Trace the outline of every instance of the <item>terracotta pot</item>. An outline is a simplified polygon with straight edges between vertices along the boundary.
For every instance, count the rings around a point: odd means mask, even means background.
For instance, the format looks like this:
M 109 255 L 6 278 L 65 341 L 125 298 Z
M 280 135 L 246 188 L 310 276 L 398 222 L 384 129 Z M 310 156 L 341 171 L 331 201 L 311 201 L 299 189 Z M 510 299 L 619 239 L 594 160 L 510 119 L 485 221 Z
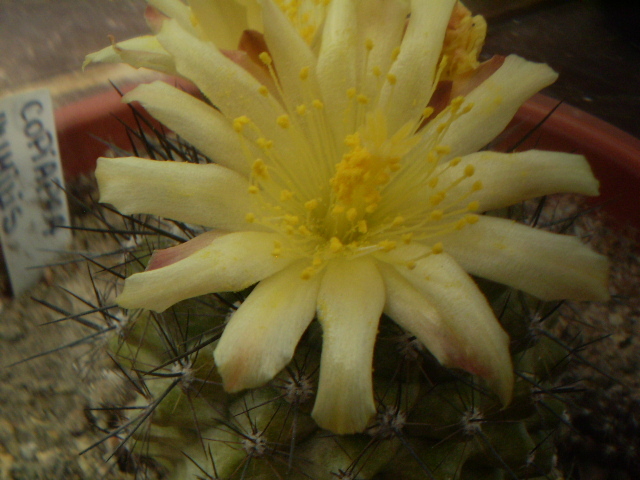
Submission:
M 528 138 L 518 149 L 523 150 L 535 148 L 585 154 L 591 164 L 595 174 L 601 183 L 601 196 L 593 201 L 609 211 L 616 220 L 640 227 L 640 140 L 595 117 L 563 103 Z M 105 140 L 127 150 L 131 147 L 122 122 L 134 125 L 133 117 L 127 105 L 121 103 L 119 94 L 113 90 L 58 109 L 56 113 L 60 149 L 65 173 L 68 178 L 91 172 L 95 167 L 96 158 L 106 152 Z M 521 139 L 545 118 L 558 104 L 557 100 L 538 94 L 524 105 L 499 139 L 498 150 L 504 150 Z

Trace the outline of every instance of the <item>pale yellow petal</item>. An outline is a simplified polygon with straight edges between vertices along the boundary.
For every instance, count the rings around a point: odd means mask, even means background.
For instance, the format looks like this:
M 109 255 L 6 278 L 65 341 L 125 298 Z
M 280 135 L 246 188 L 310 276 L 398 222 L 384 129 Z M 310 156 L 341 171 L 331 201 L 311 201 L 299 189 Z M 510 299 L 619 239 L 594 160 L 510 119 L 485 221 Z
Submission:
M 454 360 L 458 366 L 474 373 L 486 380 L 491 390 L 498 394 L 503 404 L 507 405 L 511 401 L 514 379 L 509 349 L 509 338 L 498 322 L 487 300 L 470 277 L 456 261 L 446 253 L 432 255 L 417 261 L 413 271 L 401 265 L 396 270 L 433 306 L 452 333 L 461 343 L 474 345 L 474 352 L 471 356 L 464 352 L 459 352 L 459 357 Z M 452 350 L 448 355 L 456 355 Z
M 321 427 L 339 434 L 353 433 L 362 431 L 376 411 L 373 399 L 372 376 L 372 358 L 379 320 L 384 304 L 384 288 L 381 276 L 373 260 L 367 257 L 350 260 L 342 259 L 332 260 L 327 267 L 321 285 L 318 300 L 318 317 L 323 329 L 323 341 L 318 391 L 312 416 Z
M 247 15 L 247 9 L 234 0 L 219 0 L 215 1 L 207 0 L 189 0 L 189 4 L 197 22 L 196 28 L 200 33 L 201 37 L 213 42 L 219 49 L 236 49 L 243 31 L 248 28 Z
M 254 200 L 248 192 L 249 183 L 237 173 L 224 167 L 213 164 L 204 165 L 169 161 L 160 161 L 129 157 L 123 158 L 99 158 L 96 172 L 96 176 L 100 191 L 100 202 L 110 203 L 124 214 L 145 213 L 194 224 L 229 230 L 246 230 L 251 226 L 246 220 L 246 216 L 254 207 Z
M 248 177 L 250 170 L 252 159 L 246 157 L 242 141 L 229 122 L 220 112 L 189 94 L 164 82 L 157 81 L 149 84 L 142 84 L 124 96 L 123 101 L 128 102 L 139 101 L 150 114 L 215 162 Z
M 277 118 L 285 113 L 279 103 L 269 96 L 260 95 L 261 84 L 249 73 L 224 55 L 210 42 L 201 41 L 192 37 L 174 22 L 169 20 L 164 23 L 158 38 L 162 45 L 174 56 L 178 72 L 195 83 L 209 100 L 231 121 L 240 117 L 247 117 L 255 127 L 247 126 L 244 130 L 244 136 L 253 139 L 259 136 L 274 143 L 273 149 L 290 158 L 299 158 L 299 156 L 290 153 L 290 132 L 278 126 Z
M 119 63 L 124 62 L 136 68 L 147 68 L 172 75 L 176 74 L 175 64 L 170 54 L 164 49 L 153 35 L 146 35 L 123 41 L 105 48 L 97 52 L 87 55 L 83 64 L 83 68 L 92 63 Z
M 471 373 L 488 376 L 486 372 L 492 372 L 496 369 L 493 352 L 483 351 L 488 345 L 491 349 L 491 342 L 480 341 L 476 336 L 477 332 L 475 328 L 460 328 L 454 324 L 449 324 L 439 313 L 429 300 L 399 274 L 397 268 L 381 262 L 380 268 L 385 283 L 386 295 L 385 313 L 404 329 L 416 337 L 434 356 L 442 364 L 449 367 L 465 369 Z M 495 326 L 494 330 L 498 330 L 497 320 L 493 319 Z M 498 338 L 504 336 L 498 332 Z
M 493 139 L 506 127 L 522 104 L 538 91 L 554 82 L 558 75 L 548 65 L 530 62 L 511 54 L 505 60 L 502 66 L 491 76 L 465 97 L 462 109 L 469 105 L 473 105 L 469 113 L 464 114 L 453 123 L 445 133 L 441 143 L 448 146 L 452 149 L 451 156 L 462 156 L 476 151 L 487 145 Z M 439 122 L 436 120 L 429 125 L 427 132 L 434 132 Z
M 284 93 L 284 100 L 290 112 L 294 112 L 296 106 L 320 98 L 320 92 L 316 77 L 316 59 L 311 49 L 282 11 L 271 0 L 267 0 L 262 3 L 263 9 L 264 36 L 269 49 L 269 53 L 273 59 L 279 82 Z M 308 69 L 308 76 L 305 80 L 301 80 L 300 75 L 302 68 Z
M 306 280 L 301 279 L 302 270 L 308 266 L 308 262 L 302 261 L 290 266 L 260 282 L 231 318 L 214 352 L 215 361 L 227 391 L 232 392 L 260 386 L 269 381 L 291 361 L 297 344 L 315 314 L 320 275 L 314 276 Z
M 179 23 L 181 27 L 192 35 L 197 37 L 198 33 L 193 24 L 191 10 L 185 3 L 180 0 L 147 0 L 148 4 L 154 7 L 168 17 L 172 18 Z
M 482 216 L 477 223 L 466 227 L 441 239 L 445 250 L 449 253 L 470 273 L 520 289 L 544 300 L 570 299 L 577 300 L 607 300 L 609 296 L 607 287 L 608 269 L 607 258 L 591 250 L 576 237 L 556 234 L 536 229 L 504 219 Z
M 415 122 L 419 119 L 431 96 L 439 59 L 448 22 L 456 0 L 411 0 L 411 13 L 406 32 L 402 41 L 398 58 L 391 67 L 389 73 L 395 77 L 396 81 L 392 83 L 386 82 L 381 92 L 380 104 L 387 115 L 387 120 L 390 131 L 395 132 L 407 122 Z
M 182 300 L 210 293 L 233 291 L 240 291 L 265 278 L 287 267 L 296 258 L 275 257 L 273 253 L 274 243 L 282 240 L 278 234 L 258 232 L 237 232 L 217 237 L 208 245 L 185 258 L 169 265 L 152 270 L 134 274 L 126 279 L 123 291 L 115 300 L 123 308 L 132 309 L 143 308 L 161 312 Z
M 355 108 L 349 109 L 350 99 L 347 94 L 348 89 L 357 87 L 357 45 L 356 2 L 345 0 L 337 0 L 330 4 L 322 36 L 322 43 L 318 58 L 317 69 L 318 79 L 330 124 L 336 139 L 344 139 L 346 135 L 354 132 Z
M 377 97 L 377 93 L 393 62 L 394 50 L 400 46 L 410 12 L 408 3 L 401 0 L 368 0 L 366 1 L 355 2 L 357 6 L 358 44 L 360 50 L 357 60 L 360 73 L 358 88 L 364 95 L 372 99 L 371 104 L 376 104 L 373 100 Z M 368 42 L 372 45 L 371 50 L 363 48 Z
M 448 169 L 446 164 L 441 167 L 447 170 L 439 177 L 439 186 L 443 188 L 460 178 L 465 170 L 471 166 L 475 169 L 473 174 L 448 192 L 448 199 L 456 199 L 467 195 L 477 181 L 482 182 L 482 188 L 472 193 L 466 198 L 465 203 L 477 201 L 481 212 L 513 205 L 525 200 L 555 193 L 576 193 L 586 195 L 598 195 L 599 183 L 593 175 L 589 164 L 583 156 L 565 153 L 532 150 L 524 152 L 511 154 L 488 152 L 481 152 L 464 156 L 457 166 Z M 449 202 L 445 201 L 440 208 L 445 208 Z

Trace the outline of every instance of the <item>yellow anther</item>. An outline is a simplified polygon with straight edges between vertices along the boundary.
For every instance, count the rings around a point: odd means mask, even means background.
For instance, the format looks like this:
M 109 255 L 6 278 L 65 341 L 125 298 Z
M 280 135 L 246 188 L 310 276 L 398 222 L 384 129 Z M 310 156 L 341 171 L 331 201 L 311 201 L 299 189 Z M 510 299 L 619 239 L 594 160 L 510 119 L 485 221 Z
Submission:
M 392 53 L 392 61 L 398 60 L 397 59 L 400 53 L 400 48 L 399 46 L 395 48 Z
M 374 43 L 372 39 L 366 39 L 365 44 L 365 48 L 369 51 L 371 51 L 373 49 L 374 45 Z
M 294 226 L 298 224 L 300 220 L 298 216 L 288 214 L 284 216 L 284 222 L 288 224 Z
M 301 275 L 301 279 L 303 280 L 307 280 L 311 278 L 316 273 L 316 269 L 312 267 L 307 267 L 302 271 Z
M 345 209 L 346 208 L 342 205 L 335 205 L 332 210 L 332 214 L 336 215 L 339 214 L 344 213 Z
M 458 96 L 452 100 L 450 105 L 452 109 L 454 112 L 458 110 L 464 101 L 464 97 L 462 96 Z
M 464 170 L 464 173 L 466 177 L 472 177 L 475 172 L 475 167 L 472 165 L 470 164 L 466 166 Z
M 378 204 L 374 204 L 371 204 L 366 207 L 365 208 L 365 212 L 370 214 L 374 212 L 378 208 Z
M 360 139 L 359 134 L 355 133 L 357 134 L 350 134 L 346 136 L 344 141 L 345 145 L 350 147 L 354 147 L 360 144 Z
M 451 153 L 451 147 L 446 145 L 437 145 L 435 149 L 437 154 L 442 155 L 446 155 L 450 153 Z
M 263 85 L 259 87 L 258 92 L 262 95 L 266 97 L 266 95 L 267 97 L 269 92 L 267 87 Z
M 321 257 L 314 257 L 312 264 L 314 267 L 318 267 L 322 265 L 323 261 Z
M 346 92 L 348 98 L 354 98 L 356 94 L 356 89 L 354 88 L 349 88 Z
M 456 166 L 461 162 L 462 158 L 460 157 L 456 157 L 451 160 L 450 165 L 455 167 Z
M 302 104 L 296 107 L 296 113 L 301 116 L 305 114 L 306 112 L 306 105 Z
M 288 190 L 285 189 L 280 192 L 280 201 L 283 202 L 284 202 L 291 199 L 292 198 L 294 194 L 289 190 Z
M 442 242 L 439 242 L 432 246 L 432 253 L 435 254 L 439 254 L 444 252 L 442 251 L 444 251 Z
M 412 233 L 408 233 L 403 235 L 402 235 L 401 239 L 404 244 L 409 244 L 412 242 L 413 238 L 413 234 Z
M 286 114 L 285 114 L 278 116 L 276 121 L 278 125 L 282 128 L 286 129 L 289 128 L 290 124 L 291 124 L 289 116 Z
M 443 210 L 433 210 L 430 215 L 430 219 L 434 221 L 438 221 L 442 219 L 444 215 L 444 214 Z
M 396 216 L 398 217 L 395 217 L 391 224 L 391 226 L 396 227 L 402 225 L 405 221 L 404 217 L 400 216 Z
M 272 256 L 276 257 L 281 255 L 282 253 L 282 246 L 281 242 L 277 241 L 274 241 L 274 248 L 272 252 Z
M 272 148 L 273 144 L 273 140 L 268 140 L 263 137 L 259 137 L 256 141 L 259 147 L 266 150 Z
M 472 191 L 478 191 L 482 189 L 483 187 L 482 181 L 477 181 L 473 184 L 472 189 Z
M 366 234 L 368 231 L 368 226 L 365 220 L 359 220 L 357 224 L 357 228 L 358 232 L 362 234 Z
M 307 66 L 303 67 L 302 67 L 299 73 L 299 78 L 304 81 L 305 80 L 307 80 L 309 76 L 310 68 Z
M 320 110 L 324 108 L 324 104 L 320 100 L 316 99 L 312 101 L 312 106 L 317 109 Z
M 470 224 L 474 224 L 478 222 L 479 218 L 479 216 L 475 214 L 469 214 L 464 217 L 467 223 Z
M 387 81 L 388 81 L 390 85 L 395 85 L 397 82 L 397 78 L 395 74 L 389 73 L 387 75 Z
M 466 218 L 461 218 L 455 223 L 454 227 L 456 230 L 460 230 L 464 228 L 467 224 L 467 222 Z
M 351 208 L 347 211 L 346 215 L 347 219 L 352 222 L 357 218 L 358 214 L 358 212 L 356 208 Z
M 435 177 L 431 179 L 430 179 L 428 183 L 428 185 L 430 188 L 434 188 L 438 185 L 439 181 L 439 177 Z
M 268 66 L 272 64 L 272 59 L 268 52 L 263 52 L 259 54 L 259 58 L 264 64 Z
M 397 242 L 388 240 L 384 240 L 380 242 L 379 241 L 378 246 L 385 252 L 389 252 L 396 248 L 397 246 Z
M 197 27 L 199 24 L 199 22 L 196 16 L 192 13 L 190 16 L 190 23 L 193 25 L 191 26 Z
M 467 210 L 471 212 L 474 212 L 479 210 L 480 206 L 478 201 L 471 201 L 467 206 Z
M 311 231 L 304 225 L 302 225 L 298 227 L 298 232 L 303 235 L 305 236 L 309 236 L 311 235 Z
M 416 263 L 413 261 L 409 261 L 404 265 L 410 270 L 414 270 L 416 267 Z
M 360 94 L 358 95 L 357 96 L 357 102 L 364 105 L 365 103 L 366 105 L 369 101 L 368 97 L 366 95 Z
M 254 162 L 252 166 L 252 172 L 256 177 L 261 178 L 265 180 L 269 179 L 268 167 L 262 159 L 258 157 Z
M 290 225 L 286 225 L 288 226 L 285 226 L 285 232 L 289 235 L 293 235 L 295 232 L 296 231 L 294 227 Z
M 254 223 L 256 218 L 254 213 L 247 213 L 245 216 L 245 221 L 249 223 Z
M 465 107 L 462 112 L 463 113 L 465 114 L 471 111 L 474 107 L 474 103 L 473 102 L 469 102 Z
M 235 118 L 233 121 L 233 127 L 236 132 L 241 133 L 245 125 L 249 124 L 250 123 L 250 119 L 246 116 L 242 116 Z
M 251 194 L 257 194 L 259 191 L 258 187 L 254 185 L 252 185 L 248 187 L 248 192 Z
M 312 211 L 318 207 L 319 203 L 320 202 L 316 199 L 313 199 L 308 201 L 304 203 L 305 208 L 309 211 Z
M 375 66 L 372 68 L 372 72 L 374 76 L 378 77 L 382 74 L 381 69 L 379 66 Z
M 444 200 L 446 196 L 446 192 L 442 191 L 441 191 L 431 196 L 430 200 L 430 204 L 434 206 L 438 205 Z
M 330 239 L 329 248 L 332 253 L 338 253 L 344 249 L 344 245 L 342 243 L 338 238 L 334 236 Z
M 423 111 L 422 116 L 425 118 L 429 118 L 434 112 L 434 108 L 432 107 L 426 107 Z
M 436 154 L 432 151 L 430 151 L 427 155 L 427 162 L 430 163 L 436 163 L 438 160 L 438 158 Z

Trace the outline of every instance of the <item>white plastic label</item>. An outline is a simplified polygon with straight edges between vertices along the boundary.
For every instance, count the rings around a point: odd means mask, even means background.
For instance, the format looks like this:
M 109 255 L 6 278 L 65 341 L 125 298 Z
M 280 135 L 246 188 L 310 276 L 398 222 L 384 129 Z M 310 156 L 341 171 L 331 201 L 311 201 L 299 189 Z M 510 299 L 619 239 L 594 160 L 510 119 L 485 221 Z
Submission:
M 34 268 L 54 261 L 60 252 L 67 248 L 71 239 L 71 230 L 56 227 L 60 225 L 69 225 L 68 207 L 65 194 L 51 98 L 48 90 L 44 89 L 15 95 L 0 99 L 0 238 L 2 242 L 2 250 L 14 295 L 18 295 L 38 282 L 42 269 Z

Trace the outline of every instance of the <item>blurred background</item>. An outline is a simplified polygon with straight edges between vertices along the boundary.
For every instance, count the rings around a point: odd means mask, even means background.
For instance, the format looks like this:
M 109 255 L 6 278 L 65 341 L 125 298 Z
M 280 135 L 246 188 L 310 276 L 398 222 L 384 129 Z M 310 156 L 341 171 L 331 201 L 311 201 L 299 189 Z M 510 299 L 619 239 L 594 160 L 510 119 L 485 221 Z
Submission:
M 636 0 L 466 0 L 465 4 L 474 12 L 486 15 L 490 28 L 483 55 L 516 53 L 530 60 L 548 63 L 561 74 L 557 83 L 547 89 L 546 93 L 602 118 L 640 138 L 640 3 Z M 142 15 L 145 5 L 144 0 L 0 0 L 0 95 L 32 86 L 46 86 L 50 88 L 57 106 L 67 103 L 101 88 L 107 88 L 107 78 L 115 81 L 136 74 L 132 68 L 121 66 L 95 66 L 82 73 L 81 65 L 85 55 L 109 44 L 108 34 L 122 40 L 148 32 Z

